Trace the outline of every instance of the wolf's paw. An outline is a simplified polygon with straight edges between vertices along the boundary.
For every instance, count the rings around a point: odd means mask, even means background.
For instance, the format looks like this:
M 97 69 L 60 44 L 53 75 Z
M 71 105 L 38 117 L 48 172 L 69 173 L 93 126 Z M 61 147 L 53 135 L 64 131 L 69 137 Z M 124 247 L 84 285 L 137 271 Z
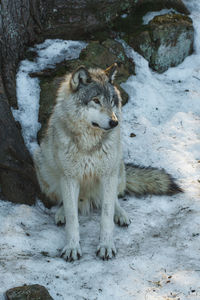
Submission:
M 71 262 L 77 260 L 79 260 L 80 259 L 82 255 L 82 252 L 79 244 L 77 247 L 73 247 L 65 246 L 62 251 L 61 256 L 63 258 L 67 261 Z
M 115 257 L 116 253 L 116 249 L 114 244 L 109 245 L 101 244 L 97 247 L 97 250 L 96 255 L 100 257 L 101 259 L 106 260 L 110 259 L 114 257 Z
M 56 212 L 55 217 L 55 221 L 56 225 L 60 226 L 64 224 L 65 224 L 66 220 L 65 219 L 64 209 L 62 205 Z
M 116 214 L 115 212 L 114 218 L 114 222 L 118 225 L 123 227 L 127 227 L 129 226 L 131 222 L 129 218 L 124 210 L 120 210 L 120 213 L 119 210 Z

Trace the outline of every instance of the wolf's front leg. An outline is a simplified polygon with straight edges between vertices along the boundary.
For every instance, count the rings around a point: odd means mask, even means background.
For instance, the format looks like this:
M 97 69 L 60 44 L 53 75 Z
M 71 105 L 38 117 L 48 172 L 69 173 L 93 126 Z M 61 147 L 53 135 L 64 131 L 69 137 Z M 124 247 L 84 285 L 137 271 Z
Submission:
M 117 197 L 117 189 L 118 179 L 116 175 L 104 178 L 101 179 L 100 189 L 101 187 L 102 207 L 101 217 L 100 232 L 100 242 L 97 248 L 97 255 L 103 259 L 109 259 L 116 255 L 116 250 L 113 239 L 113 235 L 114 223 L 113 219 L 114 217 L 114 213 L 115 201 Z
M 64 248 L 61 255 L 65 260 L 69 261 L 73 261 L 79 259 L 82 255 L 81 249 L 80 246 L 79 227 L 78 216 L 78 199 L 80 186 L 76 180 L 69 178 L 63 177 L 60 182 L 61 186 L 61 194 L 62 196 L 65 215 L 66 223 L 66 230 L 67 244 Z

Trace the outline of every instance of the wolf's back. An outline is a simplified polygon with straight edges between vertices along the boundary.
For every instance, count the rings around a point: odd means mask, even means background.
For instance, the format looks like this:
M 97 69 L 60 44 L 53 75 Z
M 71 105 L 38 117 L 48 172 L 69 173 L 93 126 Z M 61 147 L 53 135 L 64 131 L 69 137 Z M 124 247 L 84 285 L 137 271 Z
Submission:
M 148 167 L 142 167 L 136 166 L 132 164 L 125 164 L 126 174 L 126 190 L 129 194 L 133 194 L 137 196 L 141 196 L 146 194 L 163 195 L 172 195 L 177 193 L 182 192 L 181 188 L 175 183 L 173 178 L 163 169 L 159 169 Z

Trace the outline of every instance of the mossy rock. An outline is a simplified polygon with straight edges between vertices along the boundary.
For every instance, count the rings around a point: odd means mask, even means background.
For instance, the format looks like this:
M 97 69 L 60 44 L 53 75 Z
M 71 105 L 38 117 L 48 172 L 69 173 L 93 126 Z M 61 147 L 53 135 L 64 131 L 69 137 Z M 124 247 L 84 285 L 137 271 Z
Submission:
M 64 61 L 56 66 L 54 70 L 49 71 L 43 74 L 40 78 L 40 85 L 41 89 L 40 98 L 40 103 L 39 120 L 42 126 L 38 134 L 39 141 L 46 127 L 49 118 L 52 112 L 54 105 L 56 97 L 56 93 L 60 83 L 64 78 L 65 74 L 69 73 L 76 69 L 78 66 L 83 65 L 88 68 L 100 68 L 105 69 L 115 62 L 119 63 L 118 64 L 118 72 L 116 76 L 115 83 L 121 92 L 123 103 L 124 105 L 128 100 L 128 94 L 121 88 L 120 84 L 128 79 L 129 76 L 135 74 L 135 66 L 133 61 L 127 57 L 124 50 L 122 45 L 115 40 L 107 39 L 102 43 L 95 41 L 90 42 L 86 48 L 82 50 L 79 59 Z
M 191 18 L 185 15 L 173 13 L 168 13 L 170 14 L 159 15 L 154 17 L 149 23 L 151 25 L 161 25 L 172 24 L 179 25 L 183 24 L 183 26 L 191 26 L 192 24 L 192 22 Z
M 193 50 L 194 34 L 194 30 L 192 20 L 187 16 L 179 14 L 172 13 L 154 17 L 149 23 L 148 25 L 142 27 L 142 30 L 134 33 L 130 36 L 128 43 L 148 61 L 151 68 L 157 72 L 162 73 L 170 67 L 176 66 L 182 62 L 188 55 L 192 54 Z
M 53 300 L 53 299 L 48 292 L 45 287 L 37 284 L 33 285 L 26 285 L 18 287 L 13 288 L 7 291 L 6 294 L 6 299 L 9 300 Z

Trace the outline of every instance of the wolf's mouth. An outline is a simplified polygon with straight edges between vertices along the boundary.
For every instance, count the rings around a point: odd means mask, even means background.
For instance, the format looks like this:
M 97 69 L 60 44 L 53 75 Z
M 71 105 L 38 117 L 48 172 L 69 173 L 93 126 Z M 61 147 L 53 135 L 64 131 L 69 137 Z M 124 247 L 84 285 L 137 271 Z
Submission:
M 94 122 L 92 122 L 92 124 L 93 126 L 101 129 L 102 130 L 108 131 L 109 130 L 113 128 L 105 128 L 98 126 L 100 125 Z
M 92 121 L 92 125 L 95 127 L 99 127 L 99 125 L 97 123 L 93 122 Z

